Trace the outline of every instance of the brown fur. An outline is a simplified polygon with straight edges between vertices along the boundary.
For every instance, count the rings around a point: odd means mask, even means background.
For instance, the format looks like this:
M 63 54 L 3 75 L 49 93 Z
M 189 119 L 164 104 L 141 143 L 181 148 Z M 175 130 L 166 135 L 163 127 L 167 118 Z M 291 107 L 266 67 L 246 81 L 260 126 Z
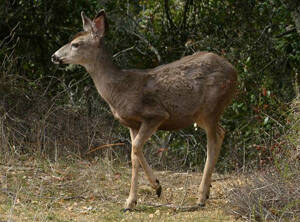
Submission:
M 72 37 L 72 41 L 81 36 L 83 36 L 88 34 L 90 33 L 86 32 L 82 31 L 83 32 L 80 32 L 76 34 Z
M 129 128 L 132 141 L 132 180 L 129 198 L 127 199 L 125 207 L 130 209 L 135 206 L 137 198 L 137 177 L 139 165 L 141 165 L 152 187 L 160 193 L 161 187 L 144 157 L 142 152 L 142 148 L 147 139 L 157 130 L 175 130 L 184 128 L 196 123 L 206 131 L 208 143 L 207 148 L 207 159 L 202 181 L 199 188 L 199 204 L 204 205 L 209 193 L 211 175 L 218 157 L 225 132 L 218 124 L 221 115 L 225 108 L 230 102 L 234 93 L 237 79 L 237 73 L 231 64 L 225 59 L 213 53 L 207 52 L 199 52 L 168 64 L 159 66 L 153 69 L 141 70 L 134 69 L 128 70 L 122 70 L 113 64 L 105 49 L 103 36 L 105 29 L 105 12 L 91 21 L 82 14 L 85 34 L 80 34 L 70 43 L 64 46 L 53 55 L 54 62 L 74 63 L 83 65 L 90 74 L 99 93 L 109 105 L 115 118 L 119 120 L 122 124 Z M 81 46 L 77 49 L 72 48 L 72 43 L 81 42 Z

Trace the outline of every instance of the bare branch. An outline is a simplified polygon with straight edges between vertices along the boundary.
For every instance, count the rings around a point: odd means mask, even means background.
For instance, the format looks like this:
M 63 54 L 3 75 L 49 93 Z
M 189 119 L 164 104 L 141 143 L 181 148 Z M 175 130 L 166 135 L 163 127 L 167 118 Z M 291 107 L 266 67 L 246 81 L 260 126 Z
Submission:
M 159 63 L 161 62 L 161 57 L 158 51 L 147 39 L 140 35 L 132 31 L 128 30 L 126 31 L 128 32 L 133 35 L 134 35 L 140 39 L 147 44 L 152 52 L 154 52 L 154 53 L 156 56 Z
M 187 14 L 187 13 L 189 10 L 191 3 L 192 5 L 193 0 L 186 0 L 185 6 L 184 8 L 183 19 L 181 24 L 181 28 L 184 29 L 186 28 Z
M 14 38 L 15 34 L 15 31 L 18 27 L 20 23 L 19 21 L 16 26 L 13 28 L 12 29 L 10 32 L 11 33 L 7 36 L 1 41 L 0 48 L 1 49 L 4 44 L 4 43 L 8 45 Z M 9 39 L 8 42 L 4 42 L 8 39 Z M 18 42 L 18 39 L 17 40 Z
M 121 54 L 134 49 L 135 48 L 135 44 L 134 46 L 130 47 L 116 53 L 111 57 L 114 58 L 115 58 L 121 55 Z
M 284 36 L 294 32 L 297 31 L 296 28 L 291 28 L 293 29 L 290 29 L 280 34 L 275 36 L 276 38 L 280 38 Z
M 176 28 L 176 26 L 175 26 L 171 17 L 170 14 L 169 2 L 170 1 L 166 0 L 163 2 L 165 3 L 164 6 L 166 15 L 170 25 L 171 30 L 172 29 Z
M 203 207 L 199 205 L 183 206 L 179 206 L 172 204 L 159 204 L 148 202 L 147 203 L 143 203 L 143 205 L 146 205 L 154 207 L 161 207 L 170 208 L 174 210 L 175 211 L 185 212 L 188 211 L 195 211 L 200 209 L 203 208 Z

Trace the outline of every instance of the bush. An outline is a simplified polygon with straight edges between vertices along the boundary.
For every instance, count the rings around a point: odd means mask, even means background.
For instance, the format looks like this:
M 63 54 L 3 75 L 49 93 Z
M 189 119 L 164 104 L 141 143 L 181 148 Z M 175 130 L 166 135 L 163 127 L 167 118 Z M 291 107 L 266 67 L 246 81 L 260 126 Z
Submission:
M 299 100 L 296 100 L 292 106 L 292 111 L 290 115 L 290 122 L 289 127 L 286 132 L 280 139 L 279 145 L 275 146 L 272 153 L 272 168 L 266 168 L 262 171 L 250 176 L 246 183 L 241 186 L 234 186 L 234 188 L 229 191 L 229 197 L 228 209 L 233 215 L 244 218 L 248 221 L 299 221 L 300 217 L 300 190 L 299 186 L 300 182 L 300 157 L 299 153 L 300 149 L 299 132 Z

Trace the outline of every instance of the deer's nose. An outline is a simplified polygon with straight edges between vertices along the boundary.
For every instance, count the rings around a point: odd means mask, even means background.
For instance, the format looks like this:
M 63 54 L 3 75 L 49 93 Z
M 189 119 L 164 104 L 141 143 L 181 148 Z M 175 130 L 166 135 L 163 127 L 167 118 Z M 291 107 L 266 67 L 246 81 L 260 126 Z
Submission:
M 60 61 L 59 57 L 54 54 L 51 56 L 51 61 L 56 64 L 60 64 Z

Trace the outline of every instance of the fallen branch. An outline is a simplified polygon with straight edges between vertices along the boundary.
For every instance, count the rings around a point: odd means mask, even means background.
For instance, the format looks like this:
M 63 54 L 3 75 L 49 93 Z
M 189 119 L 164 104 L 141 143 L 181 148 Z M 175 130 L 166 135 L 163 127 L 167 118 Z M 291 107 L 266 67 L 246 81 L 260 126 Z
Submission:
M 79 195 L 77 196 L 72 196 L 63 198 L 63 200 L 67 201 L 71 200 L 80 199 L 86 199 L 86 197 Z
M 125 145 L 125 143 L 118 143 L 114 144 L 107 144 L 100 146 L 97 147 L 93 149 L 86 152 L 86 154 L 89 154 L 98 150 L 105 148 L 114 146 L 118 146 Z
M 175 211 L 186 212 L 186 211 L 191 212 L 189 211 L 194 211 L 204 208 L 204 206 L 197 205 L 187 206 L 179 206 L 172 204 L 159 204 L 147 202 L 148 203 L 142 203 L 143 205 L 155 207 L 164 207 L 169 208 Z

